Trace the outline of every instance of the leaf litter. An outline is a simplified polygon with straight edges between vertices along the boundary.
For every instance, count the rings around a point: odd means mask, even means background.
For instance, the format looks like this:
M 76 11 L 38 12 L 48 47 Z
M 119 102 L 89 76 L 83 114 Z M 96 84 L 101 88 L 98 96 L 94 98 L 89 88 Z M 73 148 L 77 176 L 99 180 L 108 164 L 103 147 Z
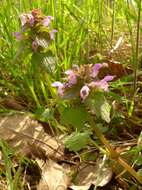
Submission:
M 112 171 L 111 167 L 107 164 L 107 158 L 101 158 L 94 164 L 87 163 L 81 162 L 77 163 L 75 162 L 71 162 L 70 159 L 66 160 L 64 152 L 64 146 L 62 142 L 65 137 L 56 136 L 52 136 L 46 133 L 42 125 L 28 114 L 22 113 L 13 114 L 2 117 L 0 117 L 0 138 L 5 140 L 11 148 L 16 148 L 16 152 L 20 155 L 24 155 L 35 161 L 40 169 L 41 175 L 40 179 L 36 185 L 37 190 L 64 190 L 68 188 L 75 190 L 88 190 L 92 183 L 95 187 L 100 186 L 104 186 L 111 180 L 112 176 Z M 72 174 L 76 171 L 79 166 L 76 177 L 75 181 L 72 182 Z M 30 175 L 32 181 L 32 171 Z M 62 161 L 62 163 L 58 161 Z
M 25 155 L 25 150 L 29 150 L 31 151 L 35 149 L 37 149 L 36 150 L 40 148 L 42 151 L 40 152 L 44 152 L 45 156 L 50 157 L 54 156 L 55 157 L 59 157 L 63 155 L 63 145 L 59 139 L 51 136 L 44 132 L 44 130 L 41 124 L 40 124 L 35 120 L 30 117 L 30 115 L 26 114 L 15 114 L 17 115 L 12 115 L 0 118 L 0 137 L 7 141 L 10 146 L 14 148 L 14 147 L 18 147 L 16 149 Z

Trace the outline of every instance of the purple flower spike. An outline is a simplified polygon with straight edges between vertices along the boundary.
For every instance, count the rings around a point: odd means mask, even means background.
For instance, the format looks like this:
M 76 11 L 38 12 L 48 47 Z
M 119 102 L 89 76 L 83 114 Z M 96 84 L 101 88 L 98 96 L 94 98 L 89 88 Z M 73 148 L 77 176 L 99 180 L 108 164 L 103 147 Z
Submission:
M 91 77 L 95 78 L 98 74 L 99 71 L 102 66 L 102 64 L 95 64 L 92 69 Z
M 54 39 L 54 35 L 57 31 L 58 30 L 54 29 L 48 34 L 50 35 L 50 39 L 53 40 Z
M 18 41 L 21 41 L 23 37 L 21 33 L 19 32 L 13 32 L 13 34 Z
M 48 16 L 44 18 L 46 19 L 43 20 L 43 26 L 48 27 L 50 24 L 51 20 L 53 20 L 53 17 L 52 16 Z
M 90 89 L 89 88 L 87 85 L 85 85 L 81 88 L 80 93 L 80 97 L 81 97 L 83 101 L 88 97 Z

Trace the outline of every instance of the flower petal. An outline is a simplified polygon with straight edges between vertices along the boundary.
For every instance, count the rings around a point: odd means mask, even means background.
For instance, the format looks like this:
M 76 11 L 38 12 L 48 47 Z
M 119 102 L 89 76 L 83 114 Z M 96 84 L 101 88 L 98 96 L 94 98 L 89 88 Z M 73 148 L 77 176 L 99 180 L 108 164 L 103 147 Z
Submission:
M 32 14 L 28 13 L 26 14 L 22 14 L 20 15 L 21 25 L 23 26 L 28 23 L 31 27 L 34 25 L 34 18 Z
M 65 73 L 67 75 L 73 75 L 74 74 L 73 70 L 69 69 L 70 70 L 66 70 Z
M 57 92 L 58 92 L 59 97 L 60 96 L 63 96 L 64 94 L 64 88 L 63 87 L 59 87 Z
M 21 14 L 20 17 L 21 25 L 23 26 L 27 23 L 27 19 L 26 14 Z
M 84 102 L 85 98 L 86 99 L 89 94 L 90 89 L 89 88 L 87 85 L 85 85 L 81 88 L 80 92 L 80 96 Z
M 105 82 L 112 81 L 115 77 L 116 76 L 109 75 L 108 75 L 103 78 L 105 79 L 101 79 L 105 81 L 107 81 Z
M 97 76 L 100 69 L 103 65 L 98 63 L 99 64 L 95 64 L 92 69 L 91 77 L 95 78 Z
M 64 94 L 64 84 L 58 81 L 57 81 L 53 83 L 52 82 L 52 87 L 57 87 L 58 88 L 57 92 L 59 96 L 63 96 Z
M 57 31 L 58 30 L 54 29 L 49 33 L 51 39 L 53 40 L 54 39 L 54 35 Z
M 44 18 L 46 19 L 43 20 L 43 26 L 48 27 L 50 24 L 51 20 L 53 20 L 53 17 L 52 16 L 48 16 Z
M 103 80 L 99 80 L 101 81 L 94 81 L 89 84 L 89 86 L 93 87 L 94 88 L 101 89 L 105 91 L 108 91 L 108 88 L 109 86 L 107 82 Z
M 77 83 L 77 77 L 74 71 L 70 69 L 64 72 L 66 73 L 64 74 L 68 75 L 67 79 L 68 83 L 67 81 L 67 86 L 70 87 L 75 84 Z
M 52 87 L 63 87 L 64 86 L 63 83 L 62 83 L 58 81 L 57 81 L 53 83 L 52 82 Z

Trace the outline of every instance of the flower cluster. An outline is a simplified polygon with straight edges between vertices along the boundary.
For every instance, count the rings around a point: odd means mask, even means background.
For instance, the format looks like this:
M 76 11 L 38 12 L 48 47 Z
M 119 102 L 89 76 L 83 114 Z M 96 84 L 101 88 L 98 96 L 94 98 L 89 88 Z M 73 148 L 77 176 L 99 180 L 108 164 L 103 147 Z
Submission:
M 58 81 L 54 82 L 52 85 L 52 86 L 57 88 L 58 95 L 63 98 L 73 97 L 74 99 L 74 96 L 80 96 L 80 97 L 82 100 L 83 101 L 88 97 L 92 90 L 93 91 L 101 90 L 104 91 L 108 91 L 109 84 L 108 83 L 108 82 L 113 80 L 114 78 L 114 76 L 108 75 L 101 79 L 99 79 L 99 75 L 98 77 L 99 72 L 102 67 L 106 67 L 106 64 L 102 64 L 98 63 L 99 64 L 91 65 L 84 65 L 80 66 L 74 65 L 72 69 L 66 71 L 65 73 L 67 77 L 64 78 L 64 82 L 62 83 Z
M 57 30 L 52 28 L 51 26 L 51 22 L 54 18 L 51 16 L 44 16 L 39 9 L 34 9 L 30 12 L 32 13 L 25 13 L 20 15 L 21 29 L 21 31 L 19 32 L 14 32 L 13 34 L 19 42 L 23 40 L 31 43 L 30 44 L 30 45 L 33 51 L 36 51 L 39 45 L 40 47 L 40 40 L 37 39 L 43 39 L 49 42 L 50 41 L 54 39 L 54 35 L 57 31 Z

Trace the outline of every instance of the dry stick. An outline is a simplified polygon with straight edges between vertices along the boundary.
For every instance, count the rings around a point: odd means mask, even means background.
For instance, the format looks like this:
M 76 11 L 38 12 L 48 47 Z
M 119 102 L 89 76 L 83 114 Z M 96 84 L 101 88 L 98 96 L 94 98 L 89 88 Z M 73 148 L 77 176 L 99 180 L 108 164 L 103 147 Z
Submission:
M 128 164 L 121 158 L 119 153 L 116 151 L 114 149 L 110 144 L 108 141 L 98 128 L 97 129 L 94 122 L 91 118 L 91 125 L 94 126 L 93 129 L 96 135 L 105 146 L 108 150 L 110 154 L 111 155 L 109 155 L 111 159 L 113 159 L 126 169 L 135 179 L 137 179 L 138 182 L 142 184 L 142 176 L 138 175 L 136 171 Z

